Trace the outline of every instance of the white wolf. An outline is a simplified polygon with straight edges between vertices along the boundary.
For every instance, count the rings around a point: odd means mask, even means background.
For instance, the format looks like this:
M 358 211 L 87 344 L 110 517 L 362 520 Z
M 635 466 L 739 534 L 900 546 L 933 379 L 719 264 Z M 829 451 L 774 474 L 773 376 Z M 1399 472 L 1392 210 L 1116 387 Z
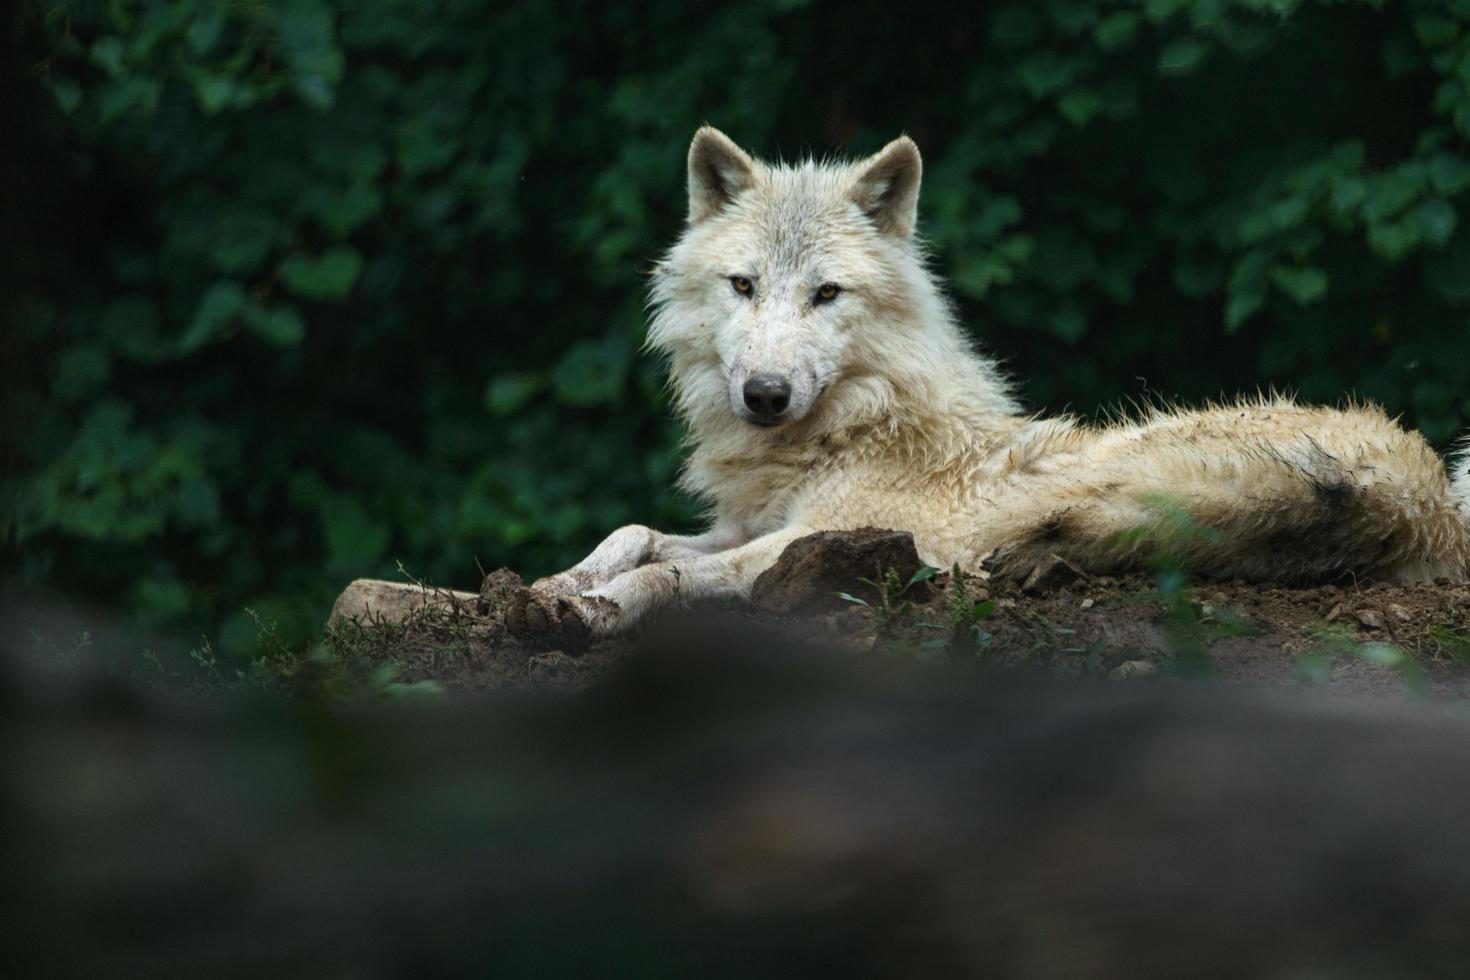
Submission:
M 922 560 L 937 567 L 985 568 L 998 575 L 1023 575 L 1054 553 L 1097 573 L 1140 567 L 1164 549 L 1202 575 L 1307 583 L 1348 573 L 1402 583 L 1470 574 L 1470 464 L 1460 466 L 1453 480 L 1426 441 L 1371 406 L 1319 409 L 1272 397 L 1190 411 L 1156 411 L 1137 421 L 1098 427 L 1024 414 L 993 362 L 976 352 L 958 325 L 914 235 L 922 159 L 912 140 L 899 137 L 869 159 L 850 164 L 772 165 L 753 159 L 716 129 L 697 132 L 688 155 L 689 226 L 654 272 L 650 347 L 668 358 L 675 401 L 693 445 L 681 485 L 712 505 L 713 521 L 706 533 L 681 537 L 634 525 L 617 530 L 580 564 L 522 591 L 509 613 L 517 628 L 597 635 L 619 631 L 670 601 L 749 594 L 754 580 L 793 540 L 815 531 L 876 526 L 910 530 Z

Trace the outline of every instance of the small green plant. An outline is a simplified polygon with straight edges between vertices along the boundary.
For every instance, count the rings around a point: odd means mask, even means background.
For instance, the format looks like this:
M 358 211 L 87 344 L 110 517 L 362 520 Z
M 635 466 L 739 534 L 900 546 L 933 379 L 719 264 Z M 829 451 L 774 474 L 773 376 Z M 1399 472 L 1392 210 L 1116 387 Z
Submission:
M 878 596 L 876 604 L 847 592 L 836 592 L 837 597 L 845 601 L 868 608 L 873 611 L 877 636 L 889 639 L 902 615 L 912 608 L 912 602 L 902 597 L 910 588 L 939 574 L 939 569 L 925 565 L 913 573 L 906 582 L 901 579 L 896 569 L 879 567 L 872 578 L 859 578 L 860 583 L 870 586 Z
M 1204 677 L 1214 674 L 1214 665 L 1208 653 L 1208 640 L 1200 625 L 1200 608 L 1191 600 L 1188 576 L 1181 568 L 1173 567 L 1160 572 L 1156 582 L 1157 595 L 1166 606 L 1163 625 L 1171 656 L 1166 669 L 1172 673 L 1192 677 Z
M 1355 659 L 1378 666 L 1387 667 L 1397 673 L 1409 691 L 1417 696 L 1424 697 L 1427 691 L 1427 679 L 1422 667 L 1406 652 L 1392 645 L 1378 642 L 1360 643 L 1353 638 L 1349 629 L 1340 625 L 1330 624 L 1311 631 L 1317 642 L 1317 647 L 1297 660 L 1297 671 L 1305 678 L 1315 684 L 1324 684 L 1329 679 L 1331 668 L 1342 659 Z
M 1470 665 L 1470 629 L 1459 628 L 1442 624 L 1431 627 L 1428 631 L 1428 637 L 1435 647 L 1435 652 L 1449 656 L 1458 665 Z
M 948 620 L 949 646 L 952 651 L 958 653 L 973 653 L 989 645 L 992 638 L 990 633 L 983 629 L 982 624 L 992 617 L 997 607 L 995 601 L 989 598 L 977 599 L 971 597 L 969 590 L 969 579 L 956 563 L 951 572 L 951 590 L 947 608 Z
M 64 647 L 50 640 L 36 629 L 31 628 L 30 635 L 35 652 L 51 657 L 61 665 L 69 667 L 78 665 L 85 651 L 93 645 L 89 630 L 82 630 L 74 637 L 69 646 Z

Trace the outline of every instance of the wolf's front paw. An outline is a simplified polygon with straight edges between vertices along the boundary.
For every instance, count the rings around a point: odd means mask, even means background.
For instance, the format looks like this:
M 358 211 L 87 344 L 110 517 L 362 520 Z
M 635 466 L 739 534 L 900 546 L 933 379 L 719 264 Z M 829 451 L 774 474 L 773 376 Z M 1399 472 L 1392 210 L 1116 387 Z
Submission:
M 519 590 L 509 601 L 505 610 L 505 625 L 513 636 L 542 649 L 559 649 L 571 653 L 580 652 L 598 638 L 616 630 L 622 612 L 615 603 L 602 597 L 571 595 L 555 595 L 532 588 Z
M 531 590 L 547 596 L 572 596 L 589 590 L 595 586 L 588 576 L 577 573 L 573 569 L 535 580 L 530 586 Z

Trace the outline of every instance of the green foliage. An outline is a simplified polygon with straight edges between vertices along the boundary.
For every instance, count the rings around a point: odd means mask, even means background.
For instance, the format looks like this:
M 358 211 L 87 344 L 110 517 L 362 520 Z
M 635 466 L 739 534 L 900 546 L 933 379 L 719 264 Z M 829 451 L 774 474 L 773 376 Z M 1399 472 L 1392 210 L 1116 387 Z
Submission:
M 538 574 L 573 560 L 620 522 L 690 527 L 693 506 L 672 492 L 678 441 L 656 365 L 636 353 L 644 333 L 643 274 L 683 221 L 683 154 L 695 126 L 708 119 L 760 154 L 872 150 L 901 130 L 914 134 L 927 154 L 922 227 L 976 334 L 1009 361 L 1036 407 L 1083 407 L 1141 394 L 1194 398 L 1273 382 L 1328 401 L 1350 392 L 1379 400 L 1443 444 L 1470 419 L 1470 232 L 1459 218 L 1470 192 L 1470 5 L 1446 1 L 1308 3 L 1297 0 L 1131 0 L 853 6 L 762 0 L 715 11 L 666 1 L 646 4 L 151 0 L 75 4 L 35 0 L 27 80 L 36 106 L 13 143 L 51 162 L 23 171 L 43 209 L 25 246 L 26 289 L 5 353 L 29 368 L 4 392 L 15 443 L 0 491 L 0 534 L 21 578 L 124 605 L 156 623 L 210 630 L 225 651 L 249 650 L 248 604 L 294 643 L 318 629 L 330 598 L 350 575 L 390 575 L 401 558 L 438 580 L 472 586 L 476 561 Z M 909 48 L 875 51 L 873 38 L 912 38 Z

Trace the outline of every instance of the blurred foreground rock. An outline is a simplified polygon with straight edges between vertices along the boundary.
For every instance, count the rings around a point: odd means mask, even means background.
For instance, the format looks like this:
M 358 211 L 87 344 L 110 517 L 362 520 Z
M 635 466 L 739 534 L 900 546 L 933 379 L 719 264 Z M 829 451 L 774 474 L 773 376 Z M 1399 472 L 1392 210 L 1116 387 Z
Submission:
M 340 705 L 304 698 L 174 698 L 114 674 L 79 675 L 73 687 L 33 691 L 0 659 L 0 795 L 7 801 L 0 887 L 11 975 L 140 977 L 369 976 L 840 976 L 1397 977 L 1459 976 L 1470 959 L 1470 719 L 1428 706 L 1273 696 L 1221 685 L 1069 683 L 1019 685 L 889 660 L 864 666 L 787 646 L 779 636 L 720 633 L 655 638 L 598 687 L 568 700 L 528 695 Z

